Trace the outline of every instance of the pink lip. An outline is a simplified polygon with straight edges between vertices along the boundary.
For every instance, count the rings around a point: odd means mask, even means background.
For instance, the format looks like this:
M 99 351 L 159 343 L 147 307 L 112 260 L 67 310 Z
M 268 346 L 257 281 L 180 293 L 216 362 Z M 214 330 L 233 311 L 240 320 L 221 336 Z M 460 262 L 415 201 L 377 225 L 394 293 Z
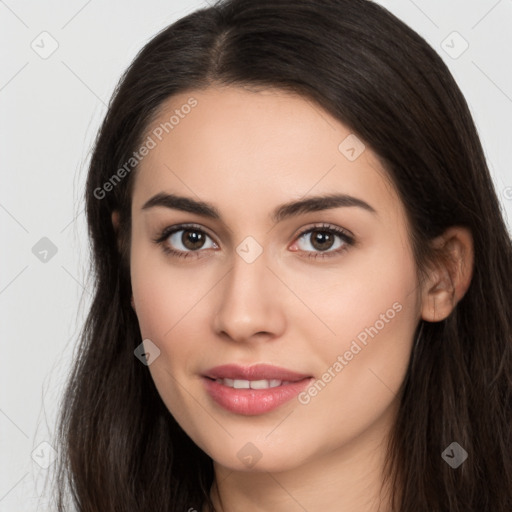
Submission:
M 311 376 L 302 374 L 280 367 L 264 364 L 257 364 L 246 367 L 233 364 L 228 364 L 215 367 L 205 372 L 204 376 L 214 379 L 223 378 L 249 380 L 270 380 L 272 379 L 286 381 L 298 381 Z
M 208 370 L 203 377 L 203 383 L 208 394 L 218 405 L 231 412 L 243 415 L 258 415 L 275 409 L 296 396 L 309 385 L 313 377 L 282 368 L 263 364 L 259 364 L 248 367 L 233 365 L 223 365 Z M 218 382 L 214 379 L 224 379 L 222 378 L 246 380 L 279 380 L 288 382 L 276 387 L 264 389 L 235 389 Z

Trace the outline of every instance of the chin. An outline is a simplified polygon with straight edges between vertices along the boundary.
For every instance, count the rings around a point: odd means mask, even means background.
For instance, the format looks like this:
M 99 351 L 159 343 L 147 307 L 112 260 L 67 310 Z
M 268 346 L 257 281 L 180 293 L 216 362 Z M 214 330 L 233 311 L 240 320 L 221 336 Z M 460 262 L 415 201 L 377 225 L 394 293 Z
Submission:
M 305 444 L 304 439 L 296 439 L 287 441 L 281 437 L 272 442 L 264 437 L 269 433 L 267 432 L 258 436 L 236 436 L 220 443 L 218 439 L 211 443 L 207 442 L 202 449 L 212 458 L 215 463 L 231 471 L 244 472 L 266 472 L 277 473 L 291 470 L 305 463 L 309 455 L 304 448 Z

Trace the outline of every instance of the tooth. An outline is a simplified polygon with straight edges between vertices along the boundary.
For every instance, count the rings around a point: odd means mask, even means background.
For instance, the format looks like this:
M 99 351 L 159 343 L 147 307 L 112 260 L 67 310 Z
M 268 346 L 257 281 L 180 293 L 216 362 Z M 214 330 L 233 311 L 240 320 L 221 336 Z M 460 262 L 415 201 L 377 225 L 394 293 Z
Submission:
M 275 379 L 267 380 L 258 380 L 252 381 L 241 379 L 231 379 L 225 378 L 223 379 L 216 379 L 216 383 L 217 382 L 231 388 L 240 389 L 265 389 L 277 387 L 283 385 L 289 384 L 289 382 Z
M 243 380 L 235 379 L 233 382 L 232 387 L 234 387 L 236 389 L 249 389 L 250 387 L 250 382 L 247 380 Z
M 250 384 L 251 389 L 265 389 L 269 388 L 269 381 L 267 380 L 259 380 L 255 381 L 251 381 Z

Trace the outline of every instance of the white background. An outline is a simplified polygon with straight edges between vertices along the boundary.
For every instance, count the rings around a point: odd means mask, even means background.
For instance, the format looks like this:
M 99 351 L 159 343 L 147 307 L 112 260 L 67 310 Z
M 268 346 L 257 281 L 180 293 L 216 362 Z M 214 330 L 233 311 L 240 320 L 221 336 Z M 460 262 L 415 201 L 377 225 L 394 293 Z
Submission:
M 115 84 L 138 50 L 162 28 L 206 3 L 198 0 L 147 0 L 143 1 L 55 0 L 45 2 L 0 0 L 0 104 L 1 152 L 0 227 L 1 231 L 0 316 L 1 353 L 0 368 L 0 511 L 16 512 L 48 510 L 45 481 L 52 473 L 52 445 L 59 399 L 80 328 L 90 301 L 87 276 L 89 258 L 82 198 L 90 149 Z M 510 124 L 512 111 L 512 0 L 384 0 L 380 2 L 425 38 L 447 63 L 471 107 L 508 224 L 512 226 L 512 131 Z M 34 245 L 45 236 L 58 248 L 56 254 L 44 264 L 31 252 Z M 39 35 L 46 30 L 59 45 L 54 54 L 43 60 L 30 45 L 51 48 L 51 38 Z M 453 58 L 443 48 L 448 43 L 452 53 L 461 50 L 462 38 L 451 35 L 456 30 L 470 46 L 459 58 Z

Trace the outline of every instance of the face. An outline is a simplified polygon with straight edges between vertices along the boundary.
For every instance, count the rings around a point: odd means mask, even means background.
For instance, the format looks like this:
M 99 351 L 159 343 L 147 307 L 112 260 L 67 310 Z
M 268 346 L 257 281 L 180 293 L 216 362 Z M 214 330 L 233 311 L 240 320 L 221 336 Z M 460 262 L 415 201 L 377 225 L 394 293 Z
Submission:
M 228 87 L 193 91 L 170 97 L 146 135 L 152 140 L 135 176 L 132 204 L 131 277 L 135 307 L 146 349 L 153 356 L 148 367 L 164 404 L 189 436 L 219 465 L 233 470 L 284 471 L 342 452 L 348 454 L 359 443 L 381 442 L 397 411 L 397 392 L 405 376 L 420 310 L 416 273 L 403 206 L 372 151 L 352 136 L 350 130 L 311 101 L 285 92 Z

